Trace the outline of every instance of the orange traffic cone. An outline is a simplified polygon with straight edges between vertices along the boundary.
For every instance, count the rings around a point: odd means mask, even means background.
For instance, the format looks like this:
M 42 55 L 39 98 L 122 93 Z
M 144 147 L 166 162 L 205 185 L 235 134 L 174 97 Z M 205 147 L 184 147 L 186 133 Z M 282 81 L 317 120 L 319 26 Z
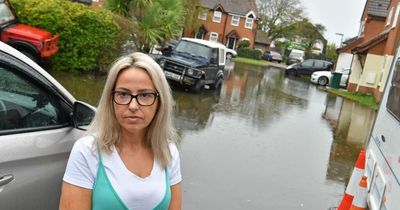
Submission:
M 350 210 L 367 210 L 367 197 L 368 193 L 367 188 L 367 177 L 365 176 L 363 176 L 359 184 L 359 187 L 352 203 L 352 205 L 350 208 Z
M 346 188 L 345 194 L 337 210 L 349 210 L 352 204 L 353 200 L 358 188 L 359 183 L 364 173 L 365 167 L 365 150 L 361 150 L 357 160 L 356 165 L 353 171 L 348 184 Z

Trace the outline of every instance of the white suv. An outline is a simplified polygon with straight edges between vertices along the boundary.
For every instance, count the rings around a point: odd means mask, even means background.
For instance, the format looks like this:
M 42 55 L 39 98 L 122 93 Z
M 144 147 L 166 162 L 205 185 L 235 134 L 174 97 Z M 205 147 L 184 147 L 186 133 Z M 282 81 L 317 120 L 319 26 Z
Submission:
M 0 201 L 1 209 L 58 209 L 62 178 L 70 151 L 74 143 L 82 134 L 82 127 L 89 124 L 95 112 L 93 107 L 84 103 L 76 101 L 74 97 L 43 69 L 27 57 L 8 45 L 0 41 Z

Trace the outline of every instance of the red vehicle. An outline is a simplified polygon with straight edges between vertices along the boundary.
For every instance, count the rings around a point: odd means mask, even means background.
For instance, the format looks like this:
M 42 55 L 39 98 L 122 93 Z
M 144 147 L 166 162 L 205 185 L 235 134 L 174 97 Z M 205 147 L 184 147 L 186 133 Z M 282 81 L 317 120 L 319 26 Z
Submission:
M 59 48 L 57 44 L 59 36 L 58 34 L 52 36 L 52 34 L 48 31 L 19 23 L 19 22 L 12 9 L 8 1 L 0 0 L 0 41 L 4 42 L 18 50 L 34 61 L 38 63 L 49 58 L 55 54 Z

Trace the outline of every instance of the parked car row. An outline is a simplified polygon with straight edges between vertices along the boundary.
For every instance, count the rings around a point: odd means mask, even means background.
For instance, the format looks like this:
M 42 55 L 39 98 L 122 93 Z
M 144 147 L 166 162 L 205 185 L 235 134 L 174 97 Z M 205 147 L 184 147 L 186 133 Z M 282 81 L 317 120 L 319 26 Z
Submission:
M 319 85 L 324 86 L 328 85 L 331 81 L 332 77 L 333 76 L 331 71 L 318 71 L 316 72 L 315 72 L 311 75 L 310 82 Z M 349 78 L 350 72 L 350 68 L 344 68 L 336 71 L 336 72 L 341 74 L 340 85 L 342 87 L 346 87 Z
M 262 54 L 261 59 L 264 60 L 272 62 L 276 62 L 280 63 L 284 60 L 283 59 L 280 53 L 275 51 L 266 51 Z
M 301 62 L 297 63 L 287 66 L 285 73 L 292 76 L 311 76 L 314 72 L 319 71 L 330 71 L 333 66 L 333 63 L 328 61 L 316 59 L 308 59 Z
M 287 66 L 286 71 L 285 69 L 285 74 L 291 76 L 310 76 L 310 82 L 318 85 L 325 86 L 332 82 L 333 73 L 332 71 L 333 63 L 328 61 L 321 60 L 315 59 L 307 59 L 307 60 Z M 343 68 L 336 71 L 336 73 L 340 74 L 340 86 L 343 87 L 347 86 L 348 81 L 350 73 L 350 68 Z

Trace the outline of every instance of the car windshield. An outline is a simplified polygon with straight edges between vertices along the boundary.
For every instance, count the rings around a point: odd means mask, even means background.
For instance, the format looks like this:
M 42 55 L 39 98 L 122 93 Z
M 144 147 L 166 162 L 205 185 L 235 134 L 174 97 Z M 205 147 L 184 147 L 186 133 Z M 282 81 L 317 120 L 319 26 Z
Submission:
M 205 59 L 209 59 L 211 56 L 211 48 L 205 46 L 200 44 L 183 40 L 178 44 L 178 45 L 176 48 L 176 52 L 179 54 L 187 54 L 194 57 L 201 57 Z
M 9 22 L 15 19 L 15 18 L 12 12 L 8 6 L 4 3 L 0 3 L 0 25 L 4 24 L 5 23 Z

